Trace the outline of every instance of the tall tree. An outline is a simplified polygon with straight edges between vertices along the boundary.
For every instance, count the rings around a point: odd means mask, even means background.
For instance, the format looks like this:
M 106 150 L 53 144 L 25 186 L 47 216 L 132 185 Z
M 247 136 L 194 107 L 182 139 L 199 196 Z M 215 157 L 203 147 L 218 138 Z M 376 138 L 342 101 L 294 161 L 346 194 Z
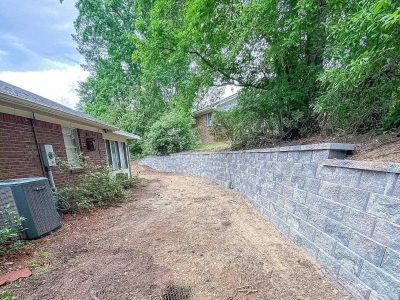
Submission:
M 140 67 L 132 61 L 132 53 L 137 49 L 131 38 L 135 33 L 135 21 L 134 0 L 78 0 L 76 4 L 79 14 L 75 24 L 76 33 L 74 37 L 78 44 L 78 50 L 84 56 L 86 63 L 84 67 L 90 72 L 89 78 L 80 84 L 79 93 L 81 97 L 80 108 L 88 113 L 142 135 L 144 131 L 164 109 L 164 103 L 161 97 L 157 96 L 149 101 L 149 97 L 154 96 L 154 88 L 142 84 L 140 79 L 141 73 Z

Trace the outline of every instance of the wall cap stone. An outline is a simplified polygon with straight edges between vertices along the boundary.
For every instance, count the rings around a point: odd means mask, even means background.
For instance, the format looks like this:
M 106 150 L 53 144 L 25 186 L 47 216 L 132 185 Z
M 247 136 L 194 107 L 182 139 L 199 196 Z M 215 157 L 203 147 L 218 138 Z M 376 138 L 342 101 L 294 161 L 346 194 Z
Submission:
M 249 153 L 258 153 L 281 152 L 301 151 L 324 150 L 330 150 L 349 151 L 353 151 L 355 148 L 355 144 L 335 143 L 321 143 L 319 144 L 308 144 L 304 145 L 288 146 L 272 148 L 255 149 L 235 151 L 212 151 L 190 152 L 183 152 L 179 153 L 171 154 L 171 156 L 178 155 L 190 155 L 194 154 L 199 155 L 222 154 Z
M 344 168 L 355 169 L 374 171 L 394 173 L 400 173 L 400 163 L 380 162 L 365 161 L 347 160 L 327 159 L 320 162 L 321 165 L 327 166 Z

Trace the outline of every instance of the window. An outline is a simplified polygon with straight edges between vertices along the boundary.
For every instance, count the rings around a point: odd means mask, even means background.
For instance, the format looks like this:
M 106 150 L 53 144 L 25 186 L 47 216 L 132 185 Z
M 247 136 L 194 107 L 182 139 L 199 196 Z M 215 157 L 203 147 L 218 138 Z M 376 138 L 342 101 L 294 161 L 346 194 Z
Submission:
M 212 113 L 210 112 L 211 113 L 207 113 L 207 126 L 211 126 L 212 124 Z
M 106 140 L 106 148 L 108 161 L 108 165 L 114 169 L 115 170 L 124 169 L 128 169 L 128 160 L 126 143 L 124 142 L 119 142 L 110 140 Z
M 62 127 L 62 132 L 64 140 L 65 147 L 66 149 L 67 159 L 70 166 L 75 168 L 80 167 L 80 162 L 79 157 L 80 151 L 80 147 L 78 135 L 76 129 L 66 127 Z

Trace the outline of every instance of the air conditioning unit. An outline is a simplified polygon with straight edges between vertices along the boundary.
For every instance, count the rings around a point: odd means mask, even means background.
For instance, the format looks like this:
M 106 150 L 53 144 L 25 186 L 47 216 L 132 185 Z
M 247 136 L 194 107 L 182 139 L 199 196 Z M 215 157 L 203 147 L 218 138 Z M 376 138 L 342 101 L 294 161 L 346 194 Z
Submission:
M 52 231 L 60 226 L 59 216 L 56 207 L 52 192 L 47 178 L 43 177 L 36 177 L 34 178 L 29 178 L 15 179 L 0 181 L 0 210 L 1 212 L 7 205 L 25 219 L 22 224 L 25 229 L 24 234 L 27 239 L 34 239 L 42 236 Z M 5 226 L 7 221 L 0 215 L 0 227 Z

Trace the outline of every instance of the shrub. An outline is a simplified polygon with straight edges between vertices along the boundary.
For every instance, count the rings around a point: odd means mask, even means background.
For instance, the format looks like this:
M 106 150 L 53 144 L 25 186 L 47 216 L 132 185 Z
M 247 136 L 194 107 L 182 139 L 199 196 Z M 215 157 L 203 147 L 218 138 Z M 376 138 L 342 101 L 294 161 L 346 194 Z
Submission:
M 12 300 L 12 296 L 7 292 L 1 292 L 0 295 L 0 300 Z
M 135 181 L 133 178 L 129 178 L 127 174 L 118 174 L 115 176 L 112 175 L 112 171 L 107 165 L 95 165 L 86 162 L 82 165 L 86 172 L 80 175 L 76 184 L 71 184 L 58 190 L 56 196 L 58 209 L 63 212 L 76 212 L 84 209 L 88 209 L 97 206 L 108 206 L 122 201 L 127 195 L 126 190 L 132 187 Z
M 192 124 L 192 119 L 179 113 L 169 112 L 161 117 L 159 121 L 155 122 L 145 136 L 144 146 L 146 154 L 161 155 L 165 155 L 171 153 L 178 152 L 190 149 L 194 144 L 196 140 L 196 136 Z
M 19 248 L 21 245 L 20 237 L 24 229 L 22 225 L 24 218 L 19 216 L 17 212 L 15 212 L 8 204 L 0 213 L 2 215 L 2 219 L 6 222 L 4 222 L 6 227 L 0 228 L 0 254 L 16 248 Z

